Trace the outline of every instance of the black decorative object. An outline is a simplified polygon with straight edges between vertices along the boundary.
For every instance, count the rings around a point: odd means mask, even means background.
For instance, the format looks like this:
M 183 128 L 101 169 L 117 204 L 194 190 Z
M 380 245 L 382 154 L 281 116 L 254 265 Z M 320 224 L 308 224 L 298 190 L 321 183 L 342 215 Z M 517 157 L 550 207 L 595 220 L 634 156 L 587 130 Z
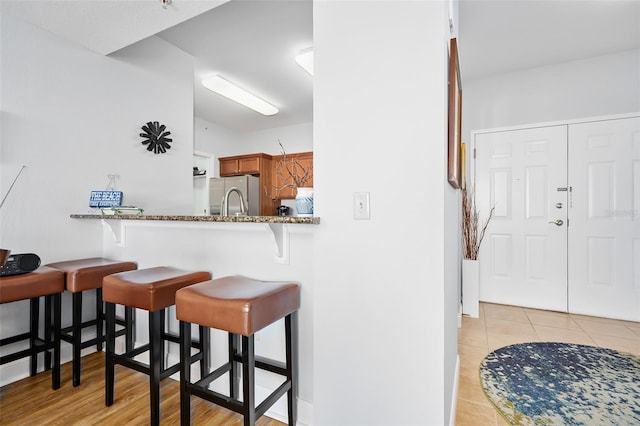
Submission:
M 164 153 L 172 147 L 168 144 L 173 140 L 167 137 L 172 133 L 170 131 L 166 131 L 166 125 L 161 125 L 156 121 L 153 122 L 148 122 L 141 127 L 144 133 L 140 133 L 140 137 L 147 138 L 141 143 L 144 145 L 148 145 L 146 150 L 153 151 L 155 154 Z

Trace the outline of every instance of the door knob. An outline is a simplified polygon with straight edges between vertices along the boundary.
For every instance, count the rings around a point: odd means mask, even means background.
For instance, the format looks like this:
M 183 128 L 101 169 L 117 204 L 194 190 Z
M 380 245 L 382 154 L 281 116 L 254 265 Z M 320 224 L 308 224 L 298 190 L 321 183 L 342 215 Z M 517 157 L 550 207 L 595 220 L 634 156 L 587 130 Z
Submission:
M 559 220 L 548 222 L 548 223 L 557 225 L 558 226 L 562 226 L 564 222 L 563 221 L 562 219 L 557 219 Z
M 555 204 L 556 208 L 561 209 L 563 206 L 564 205 L 560 202 L 559 202 Z

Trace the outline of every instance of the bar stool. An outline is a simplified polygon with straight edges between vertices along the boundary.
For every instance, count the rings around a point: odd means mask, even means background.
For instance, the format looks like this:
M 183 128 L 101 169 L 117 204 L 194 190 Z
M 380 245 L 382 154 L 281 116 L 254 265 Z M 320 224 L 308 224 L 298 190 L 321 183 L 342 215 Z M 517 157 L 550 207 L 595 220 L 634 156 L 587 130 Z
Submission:
M 29 340 L 29 348 L 11 353 L 0 357 L 0 366 L 30 356 L 30 375 L 34 376 L 37 372 L 37 358 L 39 353 L 45 352 L 45 370 L 52 369 L 52 386 L 54 390 L 60 388 L 60 336 L 61 314 L 61 295 L 64 290 L 64 275 L 61 271 L 44 266 L 25 274 L 0 277 L 0 304 L 8 303 L 23 300 L 30 300 L 30 325 L 29 332 L 5 338 L 0 340 L 0 346 L 6 345 L 22 341 Z M 44 330 L 43 338 L 39 338 L 39 306 L 40 296 L 45 298 Z M 53 354 L 53 367 L 51 367 L 51 350 Z
M 156 267 L 107 275 L 103 280 L 103 296 L 106 306 L 106 328 L 105 389 L 105 406 L 111 406 L 114 402 L 115 365 L 119 364 L 150 376 L 150 425 L 159 425 L 160 417 L 160 381 L 165 378 L 179 371 L 180 367 L 179 363 L 169 367 L 164 366 L 164 341 L 179 343 L 179 336 L 165 332 L 165 308 L 175 305 L 175 294 L 179 289 L 211 278 L 210 273 L 202 271 L 192 272 L 170 267 Z M 127 306 L 149 311 L 149 343 L 122 354 L 115 354 L 115 304 Z M 208 370 L 208 362 L 210 341 L 208 330 L 200 326 L 200 341 L 191 345 L 201 350 L 191 358 L 195 361 L 200 361 L 201 372 Z M 133 358 L 145 352 L 149 352 L 149 363 L 145 364 Z
M 61 340 L 71 344 L 73 353 L 72 374 L 72 382 L 74 387 L 79 386 L 81 382 L 81 349 L 96 345 L 96 351 L 101 351 L 105 337 L 103 330 L 104 313 L 102 295 L 102 281 L 104 276 L 120 272 L 135 270 L 137 266 L 136 262 L 122 261 L 117 261 L 101 258 L 88 258 L 52 263 L 45 265 L 63 271 L 65 275 L 65 289 L 72 294 L 72 325 L 61 330 Z M 117 323 L 125 327 L 116 332 L 116 336 L 126 335 L 126 350 L 133 350 L 133 308 L 125 308 L 125 320 L 118 319 Z M 88 321 L 82 322 L 82 306 L 83 292 L 95 289 L 96 299 L 96 316 Z M 96 337 L 82 342 L 82 329 L 96 326 Z
M 181 426 L 190 425 L 190 395 L 196 396 L 244 415 L 244 425 L 252 425 L 286 392 L 288 403 L 288 425 L 296 425 L 297 413 L 297 311 L 299 307 L 299 284 L 290 282 L 278 282 L 260 281 L 240 276 L 231 276 L 199 283 L 179 290 L 176 295 L 176 316 L 180 320 L 181 362 L 180 400 L 181 404 Z M 227 331 L 229 340 L 229 361 L 209 374 L 201 375 L 201 380 L 191 383 L 190 366 L 191 323 Z M 254 355 L 254 333 L 284 317 L 285 329 L 286 364 Z M 285 376 L 286 380 L 262 402 L 256 408 L 255 391 L 255 367 Z M 230 397 L 208 389 L 209 384 L 226 373 L 229 373 Z M 238 400 L 239 386 L 236 363 L 242 363 L 243 395 L 242 402 Z M 241 352 L 238 352 L 238 335 L 242 336 Z

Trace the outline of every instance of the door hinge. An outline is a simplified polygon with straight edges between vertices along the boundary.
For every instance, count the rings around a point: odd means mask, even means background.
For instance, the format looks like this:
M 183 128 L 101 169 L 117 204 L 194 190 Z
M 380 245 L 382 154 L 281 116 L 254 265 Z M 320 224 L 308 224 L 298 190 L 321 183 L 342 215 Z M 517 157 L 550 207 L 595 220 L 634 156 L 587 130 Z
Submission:
M 473 158 L 476 159 L 476 148 L 474 148 L 473 151 Z

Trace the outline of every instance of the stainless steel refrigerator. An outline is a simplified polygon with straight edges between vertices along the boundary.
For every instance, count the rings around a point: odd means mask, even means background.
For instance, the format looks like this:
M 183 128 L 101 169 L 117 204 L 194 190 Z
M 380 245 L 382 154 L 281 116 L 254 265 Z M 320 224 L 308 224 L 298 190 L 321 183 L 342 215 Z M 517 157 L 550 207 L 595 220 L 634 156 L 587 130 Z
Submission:
M 218 178 L 211 178 L 209 188 L 210 215 L 220 215 L 222 211 L 222 202 L 225 195 L 228 190 L 234 187 L 238 188 L 242 192 L 247 211 L 249 216 L 258 216 L 260 209 L 260 191 L 259 178 L 251 175 L 246 175 L 242 176 L 238 176 Z M 229 197 L 229 215 L 233 216 L 240 211 L 240 203 L 238 193 L 232 192 Z

